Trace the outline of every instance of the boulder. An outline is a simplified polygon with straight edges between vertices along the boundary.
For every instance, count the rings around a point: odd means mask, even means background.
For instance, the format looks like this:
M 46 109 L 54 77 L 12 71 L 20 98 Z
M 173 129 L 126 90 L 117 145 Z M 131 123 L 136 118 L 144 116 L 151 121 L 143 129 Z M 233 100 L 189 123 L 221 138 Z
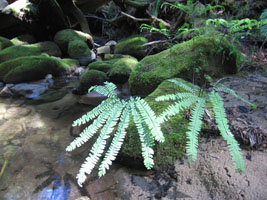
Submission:
M 142 46 L 143 44 L 147 43 L 147 39 L 141 36 L 133 36 L 128 38 L 127 38 L 120 41 L 116 44 L 114 53 L 117 54 L 127 54 L 135 57 L 139 59 L 144 57 L 146 53 L 146 48 Z
M 56 43 L 51 41 L 43 41 L 45 42 L 41 42 L 30 45 L 28 46 L 35 47 L 39 48 L 42 53 L 45 53 L 49 55 L 50 56 L 61 57 L 62 55 L 62 53 L 60 49 Z
M 54 40 L 58 45 L 64 54 L 67 54 L 68 52 L 69 43 L 75 40 L 80 40 L 85 42 L 89 45 L 92 39 L 92 36 L 88 34 L 84 33 L 83 32 L 70 29 L 65 29 L 56 33 L 55 37 L 54 35 Z
M 130 74 L 133 69 L 138 62 L 136 59 L 128 58 L 121 58 L 112 65 L 112 69 L 109 71 L 108 76 L 109 74 L 109 79 L 111 82 L 118 83 L 124 83 L 127 81 L 128 81 Z
M 16 83 L 25 82 L 43 79 L 47 74 L 51 74 L 54 76 L 58 76 L 63 72 L 66 70 L 66 64 L 60 60 L 52 57 L 44 56 L 25 56 L 27 57 L 22 57 L 1 63 L 0 66 L 0 80 L 5 82 L 6 83 Z
M 193 70 L 195 70 L 195 83 L 202 85 L 205 81 L 204 76 L 206 73 L 212 77 L 219 78 L 226 74 L 233 74 L 237 72 L 241 56 L 240 52 L 224 38 L 217 36 L 198 36 L 196 39 L 177 44 L 172 47 L 157 54 L 148 56 L 142 59 L 135 67 L 129 78 L 130 89 L 132 95 L 147 95 L 156 89 L 161 82 L 172 77 L 180 77 L 186 80 L 192 81 L 193 75 Z
M 21 84 L 17 84 L 12 87 L 10 87 L 11 92 L 12 90 L 13 95 L 18 96 L 22 96 L 27 98 L 28 99 L 35 99 L 39 98 L 41 94 L 45 93 L 48 89 L 48 84 L 46 83 L 36 84 L 20 83 Z
M 68 44 L 68 55 L 72 58 L 79 60 L 79 62 L 83 65 L 88 65 L 92 60 L 91 56 L 91 51 L 86 43 L 82 40 L 73 40 L 75 41 L 70 41 Z
M 8 39 L 4 37 L 1 37 L 0 35 L 0 51 L 4 49 L 13 45 L 11 41 Z
M 163 132 L 165 139 L 165 143 L 155 143 L 153 148 L 154 150 L 154 159 L 155 167 L 162 169 L 171 166 L 178 159 L 182 157 L 185 151 L 186 138 L 186 134 L 187 128 L 189 121 L 184 117 L 186 110 L 178 115 L 172 117 L 166 122 L 161 125 L 161 129 Z M 134 168 L 144 167 L 143 162 L 140 139 L 135 124 L 131 119 L 126 136 L 119 154 L 119 156 L 116 160 L 120 162 L 128 165 Z M 174 85 L 167 81 L 163 81 L 157 88 L 157 89 L 147 96 L 145 100 L 150 106 L 157 116 L 161 113 L 173 102 L 169 101 L 164 101 L 158 102 L 154 100 L 159 96 L 169 94 L 173 94 L 174 91 L 184 91 L 183 89 L 174 84 Z M 188 82 L 181 79 L 177 79 L 190 86 L 192 84 Z
M 100 60 L 89 64 L 88 67 L 90 69 L 98 70 L 106 73 L 110 71 L 111 70 L 114 63 L 118 61 L 118 59 L 110 59 L 112 60 L 108 60 L 102 61 Z
M 86 93 L 87 93 L 89 88 L 92 86 L 96 85 L 100 85 L 107 81 L 107 76 L 104 72 L 96 70 L 88 70 L 81 76 L 79 89 L 81 93 L 85 94 Z

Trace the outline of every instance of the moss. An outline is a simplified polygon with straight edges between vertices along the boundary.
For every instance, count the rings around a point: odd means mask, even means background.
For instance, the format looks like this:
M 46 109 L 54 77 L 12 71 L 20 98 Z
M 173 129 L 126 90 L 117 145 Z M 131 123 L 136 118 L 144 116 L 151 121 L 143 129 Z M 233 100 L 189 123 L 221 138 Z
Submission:
M 134 57 L 129 55 L 115 54 L 105 54 L 104 57 L 105 62 L 107 60 L 115 59 L 124 58 L 133 58 L 134 60 Z
M 42 53 L 46 53 L 50 56 L 61 57 L 62 55 L 62 53 L 57 44 L 53 42 L 49 41 L 43 41 L 45 42 L 41 42 L 30 45 L 28 46 L 35 47 L 39 48 Z
M 127 38 L 120 41 L 116 44 L 115 49 L 115 54 L 127 54 L 133 56 L 137 58 L 141 58 L 145 56 L 146 50 L 146 48 L 141 45 L 145 44 L 147 41 L 147 39 L 141 36 L 134 36 Z
M 128 58 L 121 58 L 116 62 L 114 63 L 112 68 L 109 72 L 109 77 L 110 81 L 117 83 L 125 83 L 128 79 L 132 70 L 134 67 L 138 62 L 136 59 Z
M 8 39 L 4 37 L 1 37 L 0 35 L 0 51 L 4 49 L 13 45 L 11 41 Z
M 28 34 L 23 34 L 25 35 L 20 35 L 12 39 L 11 40 L 12 43 L 17 46 L 21 45 L 32 44 L 36 42 L 36 40 L 33 36 Z
M 89 57 L 91 56 L 91 52 L 89 48 L 85 42 L 81 40 L 76 40 L 69 42 L 68 49 L 68 55 L 72 58 L 79 59 L 77 58 L 85 57 Z
M 75 59 L 65 58 L 60 60 L 66 64 L 66 68 L 70 69 L 68 68 L 74 68 L 79 67 L 79 61 Z
M 88 70 L 82 75 L 80 80 L 80 84 L 79 88 L 82 93 L 86 93 L 90 87 L 96 85 L 100 85 L 107 81 L 107 76 L 104 72 L 96 70 Z
M 167 167 L 173 164 L 175 161 L 183 156 L 185 152 L 186 137 L 185 135 L 189 121 L 184 117 L 184 111 L 180 114 L 172 117 L 166 122 L 162 124 L 162 130 L 164 134 L 165 139 L 165 143 L 156 143 L 154 147 L 153 147 L 155 152 L 154 157 L 155 166 L 161 168 Z M 133 162 L 143 160 L 141 157 L 141 146 L 140 139 L 133 121 L 131 120 L 124 143 L 120 152 L 120 158 L 123 162 L 123 158 L 128 158 L 130 157 Z M 172 102 L 168 101 L 158 102 L 154 101 L 156 97 L 172 93 L 175 91 L 184 91 L 176 85 L 171 84 L 167 81 L 163 81 L 157 88 L 157 89 L 144 99 L 151 107 L 157 116 L 165 110 Z M 179 80 L 189 85 L 191 85 L 190 83 L 180 79 Z
M 0 51 L 0 63 L 4 62 L 5 61 L 21 57 L 28 56 L 36 56 L 41 54 L 42 53 L 40 49 L 37 47 L 32 46 L 28 45 L 24 45 L 26 46 L 11 46 L 7 48 L 3 49 L 5 50 Z
M 32 81 L 37 80 L 44 78 L 47 74 L 51 74 L 54 76 L 59 76 L 61 72 L 65 71 L 65 69 L 66 65 L 58 59 L 50 57 L 44 56 L 25 56 L 27 57 L 22 57 L 8 61 L 5 62 L 0 64 L 0 80 L 1 80 L 7 83 L 16 83 Z
M 88 65 L 89 69 L 93 69 L 101 71 L 106 73 L 110 71 L 111 70 L 114 63 L 118 61 L 118 59 L 110 59 L 112 60 L 101 61 L 97 61 L 92 63 Z
M 66 29 L 62 30 L 55 34 L 54 40 L 59 46 L 62 51 L 66 54 L 68 50 L 69 41 L 70 42 L 76 40 L 81 40 L 85 42 L 92 39 L 92 37 L 88 34 L 82 32 L 69 29 Z
M 195 82 L 201 85 L 204 81 L 203 75 L 208 74 L 212 77 L 218 78 L 226 74 L 232 74 L 237 72 L 240 58 L 240 54 L 237 50 L 233 51 L 233 46 L 223 38 L 215 36 L 201 36 L 196 39 L 185 42 L 175 45 L 170 49 L 166 50 L 154 55 L 148 56 L 141 60 L 130 75 L 129 82 L 132 95 L 147 95 L 153 91 L 163 81 L 172 77 L 180 77 L 186 80 L 192 80 L 193 74 L 193 69 L 196 68 L 199 72 L 195 74 Z

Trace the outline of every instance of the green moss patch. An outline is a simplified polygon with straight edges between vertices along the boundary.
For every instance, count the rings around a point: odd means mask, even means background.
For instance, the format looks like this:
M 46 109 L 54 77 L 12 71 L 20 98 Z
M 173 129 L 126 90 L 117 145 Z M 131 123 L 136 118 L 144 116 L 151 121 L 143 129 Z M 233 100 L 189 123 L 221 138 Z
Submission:
M 89 48 L 85 42 L 81 40 L 76 40 L 69 42 L 68 47 L 68 55 L 72 58 L 78 59 L 79 58 L 85 57 L 89 57 L 91 56 L 91 52 Z
M 12 39 L 11 40 L 12 43 L 17 46 L 20 45 L 32 44 L 36 42 L 36 40 L 33 36 L 28 34 L 23 34 L 25 35 L 20 35 Z
M 146 52 L 146 48 L 141 45 L 145 44 L 147 41 L 147 39 L 141 36 L 134 36 L 127 38 L 120 41 L 116 44 L 115 49 L 115 54 L 125 54 L 133 56 L 137 58 L 142 58 L 144 57 Z
M 0 35 L 0 51 L 4 49 L 13 45 L 11 41 L 8 39 L 4 37 L 1 37 Z
M 96 70 L 88 70 L 82 75 L 80 80 L 80 84 L 79 88 L 82 93 L 87 93 L 88 89 L 92 86 L 97 85 L 102 85 L 106 80 L 107 82 L 107 76 L 104 72 Z
M 240 53 L 226 40 L 220 37 L 214 36 L 215 37 L 207 36 L 201 36 L 195 39 L 175 45 L 171 48 L 154 55 L 148 56 L 141 60 L 130 75 L 129 82 L 132 95 L 147 95 L 157 88 L 158 85 L 163 81 L 172 77 L 180 77 L 186 80 L 192 80 L 193 76 L 193 69 L 195 69 L 195 82 L 201 85 L 204 81 L 203 75 L 208 74 L 212 77 L 220 77 L 226 74 L 232 74 L 237 72 L 240 59 Z
M 5 82 L 8 83 L 16 83 L 33 81 L 38 80 L 44 78 L 47 74 L 51 74 L 54 76 L 59 76 L 64 70 L 65 72 L 66 64 L 55 58 L 44 56 L 25 56 L 27 57 L 22 57 L 1 63 L 0 66 L 0 80 Z
M 93 69 L 101 71 L 106 73 L 110 71 L 112 68 L 114 63 L 118 61 L 118 59 L 110 59 L 112 60 L 100 61 L 101 60 L 91 63 L 88 65 L 89 69 Z

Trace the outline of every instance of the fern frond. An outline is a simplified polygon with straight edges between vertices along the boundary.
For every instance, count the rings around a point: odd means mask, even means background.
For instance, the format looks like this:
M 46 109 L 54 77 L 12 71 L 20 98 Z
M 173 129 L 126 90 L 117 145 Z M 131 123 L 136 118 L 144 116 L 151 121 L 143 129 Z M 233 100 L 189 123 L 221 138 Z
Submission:
M 87 91 L 89 92 L 94 91 L 99 93 L 110 98 L 116 98 L 117 96 L 116 92 L 114 91 L 117 89 L 116 85 L 110 82 L 104 82 L 105 85 L 103 86 L 93 86 Z
M 167 80 L 169 81 L 176 84 L 178 86 L 189 92 L 194 93 L 195 90 L 198 89 L 198 86 L 194 85 L 192 85 L 192 87 L 189 86 L 183 83 L 182 82 L 175 79 L 169 79 L 171 80 Z
M 154 112 L 151 108 L 144 100 L 140 98 L 136 98 L 135 101 L 136 106 L 138 109 L 144 121 L 148 126 L 151 132 L 151 133 L 155 139 L 156 140 L 160 142 L 164 142 L 164 137 L 160 127 L 160 123 L 157 122 L 157 119 Z
M 169 94 L 167 95 L 160 96 L 155 99 L 157 101 L 170 101 L 179 100 L 181 99 L 194 97 L 195 95 L 191 93 L 184 92 L 184 93 Z
M 187 138 L 188 140 L 186 145 L 186 149 L 188 156 L 189 163 L 190 162 L 196 160 L 197 156 L 198 140 L 198 136 L 201 129 L 202 123 L 202 119 L 204 114 L 204 110 L 206 101 L 205 98 L 201 98 L 192 109 L 192 114 L 190 118 L 190 121 L 188 129 L 189 129 L 186 133 Z
M 118 128 L 113 139 L 108 151 L 105 156 L 99 168 L 99 171 L 98 176 L 100 177 L 104 175 L 109 168 L 109 167 L 115 159 L 117 155 L 118 154 L 124 140 L 126 134 L 126 130 L 129 124 L 130 115 L 131 113 L 130 105 L 129 102 L 123 111 L 122 114 L 120 118 L 120 122 L 118 126 Z
M 154 163 L 153 158 L 154 152 L 152 148 L 150 148 L 154 145 L 153 143 L 153 139 L 150 134 L 143 120 L 141 115 L 138 111 L 135 100 L 131 99 L 133 100 L 130 100 L 131 109 L 134 121 L 136 125 L 138 133 L 141 141 L 142 151 L 142 155 L 144 159 L 144 164 L 147 169 L 151 169 L 153 167 Z
M 107 99 L 103 101 L 102 100 L 101 104 L 100 104 L 92 110 L 85 114 L 81 117 L 74 121 L 72 125 L 73 127 L 78 126 L 79 126 L 86 123 L 95 118 L 102 112 L 108 108 L 110 108 L 110 106 L 115 102 L 111 99 Z
M 255 110 L 257 109 L 257 106 L 254 104 L 245 99 L 240 96 L 233 90 L 229 88 L 222 84 L 218 83 L 214 86 L 214 88 L 216 91 L 220 91 L 228 93 L 239 99 L 244 102 L 248 104 Z
M 167 120 L 172 116 L 176 115 L 177 114 L 185 108 L 186 108 L 190 106 L 194 103 L 200 98 L 196 96 L 192 96 L 192 97 L 184 99 L 178 102 L 175 102 L 175 104 L 169 106 L 165 111 L 160 114 L 157 120 L 160 124 Z
M 238 143 L 235 139 L 230 130 L 227 120 L 224 107 L 223 106 L 223 101 L 219 95 L 220 94 L 213 92 L 210 93 L 210 100 L 213 106 L 213 108 L 215 115 L 215 119 L 221 134 L 226 141 L 228 145 L 230 152 L 235 168 L 238 172 L 244 172 L 245 168 L 244 167 L 244 162 L 240 148 Z
M 85 180 L 86 178 L 86 174 L 90 174 L 92 170 L 95 166 L 104 151 L 104 150 L 106 143 L 106 139 L 108 139 L 114 128 L 118 120 L 125 105 L 125 102 L 122 103 L 121 101 L 117 100 L 117 101 L 106 123 L 102 129 L 99 136 L 94 144 L 88 157 L 87 157 L 85 162 L 83 163 L 77 176 L 78 181 L 77 179 L 79 185 L 81 186 Z

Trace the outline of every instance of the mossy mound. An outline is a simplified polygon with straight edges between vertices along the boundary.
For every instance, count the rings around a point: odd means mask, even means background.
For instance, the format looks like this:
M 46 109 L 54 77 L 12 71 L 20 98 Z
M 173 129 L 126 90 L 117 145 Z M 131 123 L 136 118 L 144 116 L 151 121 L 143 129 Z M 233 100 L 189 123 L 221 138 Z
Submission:
M 71 68 L 69 69 L 79 67 L 79 61 L 75 59 L 67 58 L 62 59 L 60 60 L 65 63 L 67 68 Z
M 88 34 L 82 32 L 69 29 L 66 29 L 62 30 L 55 34 L 54 41 L 58 44 L 60 48 L 63 52 L 63 53 L 67 54 L 68 50 L 69 42 L 76 40 L 81 40 L 87 43 L 93 38 Z
M 7 48 L 3 49 L 5 50 L 0 51 L 0 63 L 17 58 L 27 56 L 36 56 L 41 54 L 42 53 L 40 49 L 37 47 L 29 45 L 24 45 L 22 46 L 11 46 Z
M 134 57 L 129 55 L 115 54 L 105 54 L 104 57 L 105 62 L 107 60 L 115 59 L 124 58 L 129 58 L 136 59 Z
M 139 59 L 144 57 L 146 52 L 146 48 L 141 45 L 145 44 L 147 41 L 147 39 L 141 36 L 133 36 L 128 38 L 127 38 L 120 41 L 116 44 L 115 49 L 115 54 L 127 54 L 135 57 Z
M 13 43 L 8 39 L 4 37 L 1 37 L 0 35 L 0 51 L 4 49 L 13 45 Z
M 72 58 L 77 59 L 85 57 L 91 57 L 91 52 L 88 46 L 84 41 L 80 40 L 76 40 L 69 42 L 68 47 L 68 55 Z
M 101 71 L 95 70 L 88 70 L 81 76 L 79 89 L 81 93 L 87 93 L 89 88 L 92 86 L 97 85 L 102 85 L 106 80 L 107 82 L 107 77 L 106 73 L 105 73 Z
M 43 41 L 45 42 L 41 42 L 30 45 L 29 46 L 35 47 L 39 48 L 42 53 L 46 53 L 50 56 L 61 57 L 62 55 L 62 53 L 60 49 L 56 43 L 55 42 L 47 41 Z
M 25 56 L 27 57 L 22 57 L 4 62 L 0 64 L 0 80 L 5 82 L 6 83 L 17 83 L 33 81 L 37 80 L 42 79 L 48 74 L 52 74 L 54 77 L 58 76 L 63 72 L 64 72 L 66 68 L 66 64 L 60 60 L 52 57 L 44 56 Z
M 92 69 L 101 71 L 106 73 L 110 71 L 112 68 L 114 63 L 118 61 L 118 59 L 113 59 L 109 60 L 101 61 L 101 60 L 91 63 L 88 65 L 89 69 Z
M 17 46 L 21 45 L 34 44 L 36 41 L 36 39 L 34 38 L 35 37 L 29 34 L 23 34 L 25 35 L 20 35 L 12 39 L 11 40 L 12 43 Z
M 135 66 L 138 62 L 136 59 L 128 58 L 121 58 L 113 64 L 112 68 L 109 72 L 109 79 L 111 82 L 118 83 L 125 83 L 129 78 L 130 74 Z
M 180 77 L 186 80 L 192 80 L 193 75 L 193 71 L 195 68 L 195 82 L 201 85 L 205 80 L 203 77 L 204 74 L 208 74 L 212 77 L 221 77 L 226 74 L 233 74 L 237 72 L 241 54 L 224 38 L 216 36 L 201 36 L 195 39 L 175 45 L 171 48 L 154 55 L 148 56 L 141 60 L 130 75 L 129 81 L 131 93 L 133 95 L 147 95 L 157 88 L 160 83 L 165 80 L 172 77 Z
M 175 161 L 183 156 L 185 152 L 186 136 L 187 127 L 189 122 L 184 116 L 186 111 L 185 111 L 180 114 L 172 117 L 166 122 L 161 125 L 163 133 L 164 133 L 165 141 L 164 143 L 155 143 L 155 146 L 153 148 L 155 153 L 154 156 L 155 167 L 163 168 L 172 165 Z M 118 161 L 123 162 L 128 161 L 130 165 L 135 166 L 140 166 L 140 161 L 144 162 L 141 153 L 141 145 L 138 133 L 133 121 L 131 121 L 129 126 L 127 130 L 127 134 L 118 158 Z M 171 94 L 175 91 L 184 91 L 176 85 L 170 84 L 170 82 L 166 80 L 161 83 L 154 92 L 145 98 L 146 101 L 151 107 L 157 116 L 161 113 L 173 102 L 169 101 L 158 102 L 154 99 L 162 95 Z M 192 84 L 181 79 L 176 79 L 183 82 L 188 85 Z

